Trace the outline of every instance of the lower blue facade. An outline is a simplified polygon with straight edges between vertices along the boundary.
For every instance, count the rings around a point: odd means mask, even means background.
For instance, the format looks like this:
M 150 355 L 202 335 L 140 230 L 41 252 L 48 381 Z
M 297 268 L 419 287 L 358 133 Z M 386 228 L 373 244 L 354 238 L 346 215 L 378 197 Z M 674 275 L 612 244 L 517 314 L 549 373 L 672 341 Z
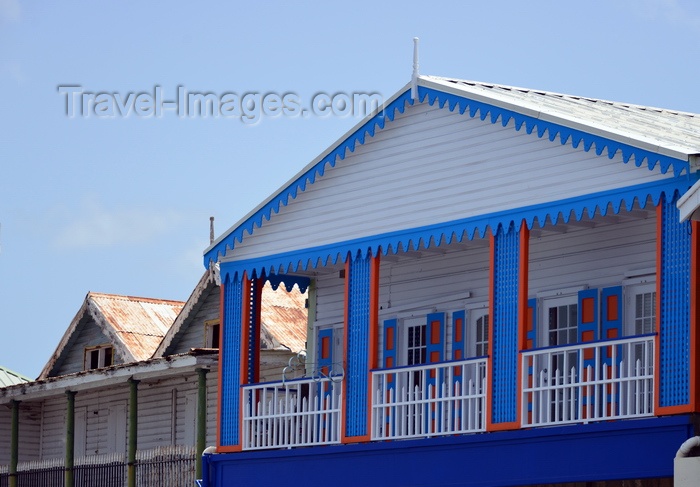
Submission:
M 521 486 L 537 484 L 672 477 L 674 457 L 680 445 L 695 434 L 692 415 L 666 417 L 510 431 L 424 439 L 210 455 L 204 455 L 204 487 L 243 486 L 275 486 L 291 481 L 303 486 L 467 486 L 474 487 Z

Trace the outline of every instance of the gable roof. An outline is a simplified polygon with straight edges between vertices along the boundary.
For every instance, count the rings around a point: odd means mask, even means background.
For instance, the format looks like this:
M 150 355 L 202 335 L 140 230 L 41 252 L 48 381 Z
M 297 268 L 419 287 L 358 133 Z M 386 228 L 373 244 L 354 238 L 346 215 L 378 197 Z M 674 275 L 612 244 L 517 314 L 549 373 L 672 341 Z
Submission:
M 176 337 L 190 324 L 191 320 L 195 315 L 207 293 L 211 288 L 217 285 L 218 271 L 216 266 L 210 266 L 205 272 L 192 292 L 187 301 L 183 304 L 182 309 L 153 353 L 153 358 L 163 356 Z
M 66 351 L 71 338 L 80 331 L 78 326 L 84 318 L 92 320 L 110 340 L 117 354 L 127 363 L 149 359 L 184 305 L 182 301 L 177 301 L 89 292 L 81 307 L 63 336 L 56 349 L 40 374 L 39 379 L 47 378 Z
M 31 379 L 4 367 L 0 366 L 0 388 L 31 381 Z
M 306 293 L 302 293 L 297 290 L 286 291 L 284 288 L 273 290 L 273 286 L 268 282 L 264 285 L 261 312 L 261 348 L 268 349 L 286 349 L 296 352 L 306 349 L 307 321 L 307 313 L 305 307 Z
M 700 151 L 700 115 L 693 114 L 513 87 L 430 76 L 420 76 L 417 80 L 418 101 L 461 113 L 472 118 L 478 117 L 493 124 L 499 123 L 544 138 L 587 151 L 595 150 L 597 156 L 605 155 L 612 160 L 619 153 L 622 161 L 666 173 L 670 171 L 675 175 L 691 174 L 690 163 Z M 275 213 L 322 177 L 327 169 L 333 167 L 385 126 L 387 120 L 393 121 L 397 113 L 403 113 L 410 106 L 415 104 L 408 84 L 321 154 L 284 185 L 213 242 L 204 252 L 205 267 L 222 257 L 247 235 L 251 234 Z M 529 216 L 528 226 L 536 219 L 544 226 L 548 214 L 540 208 Z M 327 253 L 327 258 L 338 259 L 335 248 Z M 625 195 L 625 202 L 629 208 L 635 196 Z M 586 209 L 591 215 L 596 206 L 588 201 Z M 490 226 L 495 233 L 497 225 L 490 221 L 479 225 Z M 649 197 L 658 198 L 658 188 Z M 619 211 L 620 201 L 613 204 Z M 577 219 L 583 213 L 577 208 Z
M 307 315 L 305 308 L 306 293 L 295 290 L 288 292 L 283 289 L 278 289 L 268 281 L 263 288 L 263 295 L 261 309 L 261 349 L 273 349 L 290 350 L 297 352 L 305 348 L 306 340 Z M 153 354 L 154 358 L 164 355 L 178 335 L 182 334 L 191 323 L 203 301 L 214 287 L 218 286 L 219 276 L 218 266 L 212 265 L 205 272 L 172 325 Z

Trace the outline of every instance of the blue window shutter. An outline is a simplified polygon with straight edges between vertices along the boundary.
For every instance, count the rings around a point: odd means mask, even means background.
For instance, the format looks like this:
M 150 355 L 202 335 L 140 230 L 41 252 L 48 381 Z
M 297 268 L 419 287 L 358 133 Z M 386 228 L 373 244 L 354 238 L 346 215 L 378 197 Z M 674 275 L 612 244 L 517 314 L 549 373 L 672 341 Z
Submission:
M 599 307 L 598 298 L 598 288 L 579 291 L 578 296 L 578 330 L 577 334 L 578 338 L 578 343 L 592 342 L 598 340 Z M 584 367 L 595 365 L 595 353 L 593 348 L 587 348 L 583 350 L 583 361 Z
M 528 299 L 527 308 L 527 315 L 525 320 L 526 330 L 526 349 L 532 349 L 537 347 L 537 298 Z
M 383 363 L 383 368 L 391 368 L 397 366 L 397 319 L 384 320 L 384 330 Z
M 427 315 L 427 345 L 426 349 L 427 353 L 427 363 L 435 363 L 444 361 L 444 339 L 445 313 L 432 313 Z
M 383 336 L 383 359 L 381 363 L 384 369 L 392 368 L 397 366 L 397 351 L 398 339 L 397 334 L 398 330 L 397 323 L 398 323 L 397 319 L 389 319 L 384 321 Z M 395 374 L 386 374 L 387 388 L 391 390 L 395 389 Z
M 581 343 L 599 340 L 598 339 L 599 307 L 598 299 L 598 288 L 579 291 L 578 296 L 578 342 Z
M 464 310 L 460 310 L 452 313 L 452 360 L 461 360 L 465 358 L 465 326 L 466 314 Z
M 331 327 L 330 329 L 319 330 L 317 350 L 317 363 L 318 365 L 317 370 L 324 375 L 327 376 L 331 373 L 333 366 L 333 330 Z
M 623 337 L 622 305 L 623 307 L 622 290 L 622 286 L 615 286 L 602 289 L 601 294 L 601 339 L 613 339 Z M 603 351 L 603 357 L 606 364 L 611 366 L 612 352 L 612 347 L 606 347 Z M 618 346 L 616 355 L 618 364 L 622 359 L 622 346 Z

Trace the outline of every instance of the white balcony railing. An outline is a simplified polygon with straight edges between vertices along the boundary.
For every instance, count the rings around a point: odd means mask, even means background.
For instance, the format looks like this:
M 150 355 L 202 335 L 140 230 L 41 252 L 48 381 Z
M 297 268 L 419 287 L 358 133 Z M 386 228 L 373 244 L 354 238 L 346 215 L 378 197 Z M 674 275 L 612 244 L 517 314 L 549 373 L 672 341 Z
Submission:
M 372 371 L 372 405 L 371 438 L 375 440 L 400 439 L 485 431 L 486 358 L 469 360 L 380 370 Z
M 243 449 L 248 450 L 331 444 L 340 443 L 340 413 L 342 377 L 323 377 L 253 385 L 243 387 Z
M 522 426 L 526 427 L 589 422 L 650 416 L 654 410 L 654 335 L 636 337 L 521 352 L 522 390 Z

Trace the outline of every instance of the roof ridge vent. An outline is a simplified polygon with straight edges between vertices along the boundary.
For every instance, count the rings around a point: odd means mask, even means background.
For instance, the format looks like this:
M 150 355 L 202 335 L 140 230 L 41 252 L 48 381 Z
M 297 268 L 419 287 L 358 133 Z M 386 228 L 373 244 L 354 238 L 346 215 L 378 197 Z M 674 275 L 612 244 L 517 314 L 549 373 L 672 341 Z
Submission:
M 411 84 L 411 97 L 415 102 L 418 98 L 418 88 L 419 66 L 419 58 L 418 54 L 419 42 L 419 38 L 414 36 L 413 40 L 414 44 L 413 59 L 413 70 Z

